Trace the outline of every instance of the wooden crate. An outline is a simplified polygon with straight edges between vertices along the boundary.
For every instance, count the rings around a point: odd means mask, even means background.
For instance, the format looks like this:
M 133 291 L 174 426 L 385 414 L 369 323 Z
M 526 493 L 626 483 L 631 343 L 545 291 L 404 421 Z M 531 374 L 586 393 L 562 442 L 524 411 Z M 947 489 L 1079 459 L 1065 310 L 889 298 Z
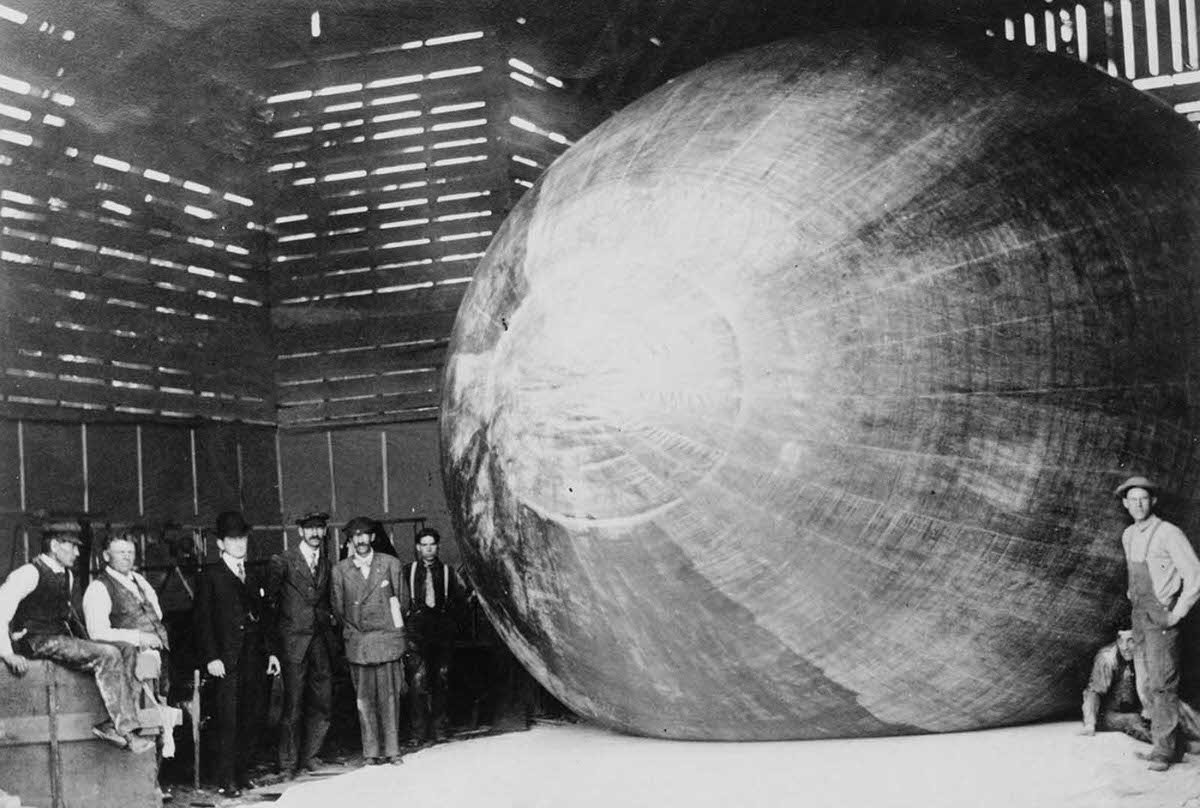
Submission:
M 91 673 L 77 673 L 47 662 L 36 661 L 24 677 L 15 677 L 0 663 L 0 789 L 20 797 L 23 805 L 39 808 L 158 808 L 162 805 L 157 779 L 157 764 L 155 752 L 133 754 L 94 737 L 90 729 L 108 717 Z M 157 715 L 147 713 L 145 724 L 157 724 Z

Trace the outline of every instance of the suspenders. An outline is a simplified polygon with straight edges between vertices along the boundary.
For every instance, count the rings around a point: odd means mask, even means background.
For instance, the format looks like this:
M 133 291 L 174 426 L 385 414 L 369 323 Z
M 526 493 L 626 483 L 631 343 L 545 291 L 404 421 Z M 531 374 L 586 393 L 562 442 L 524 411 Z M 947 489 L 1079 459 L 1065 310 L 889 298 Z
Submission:
M 414 605 L 424 606 L 424 601 L 423 592 L 420 599 L 418 600 L 415 587 L 416 573 L 419 562 L 413 561 L 410 566 L 410 597 Z M 449 595 L 449 566 L 443 563 L 443 604 Z

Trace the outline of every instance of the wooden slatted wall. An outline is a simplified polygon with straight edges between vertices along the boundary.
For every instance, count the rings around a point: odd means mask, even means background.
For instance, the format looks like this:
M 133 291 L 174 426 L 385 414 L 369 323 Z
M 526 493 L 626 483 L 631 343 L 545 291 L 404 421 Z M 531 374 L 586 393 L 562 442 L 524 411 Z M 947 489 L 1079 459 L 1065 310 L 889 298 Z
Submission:
M 277 65 L 269 102 L 274 129 L 267 171 L 273 188 L 271 234 L 271 301 L 279 351 L 276 372 L 280 427 L 306 429 L 436 418 L 445 350 L 455 314 L 478 260 L 516 198 L 590 123 L 557 79 L 538 74 L 534 66 L 511 67 L 502 28 L 429 24 L 423 33 L 406 26 L 404 39 L 348 51 L 320 43 L 308 59 Z
M 97 101 L 71 95 L 69 77 L 98 68 L 94 61 L 105 40 L 91 41 L 85 24 L 73 29 L 59 21 L 35 19 L 8 5 L 0 21 L 6 46 L 0 53 L 0 344 L 4 373 L 0 392 L 5 416 L 37 419 L 210 419 L 273 423 L 274 392 L 269 375 L 273 354 L 266 304 L 265 242 L 258 220 L 253 174 L 234 164 L 216 142 L 196 160 L 167 162 L 171 144 L 132 136 L 129 129 L 110 130 L 96 121 Z
M 1009 17 L 988 33 L 1040 49 L 1075 57 L 1124 80 L 1172 105 L 1175 110 L 1200 125 L 1200 17 L 1196 0 L 1088 0 L 1080 3 L 1051 3 L 1019 16 Z

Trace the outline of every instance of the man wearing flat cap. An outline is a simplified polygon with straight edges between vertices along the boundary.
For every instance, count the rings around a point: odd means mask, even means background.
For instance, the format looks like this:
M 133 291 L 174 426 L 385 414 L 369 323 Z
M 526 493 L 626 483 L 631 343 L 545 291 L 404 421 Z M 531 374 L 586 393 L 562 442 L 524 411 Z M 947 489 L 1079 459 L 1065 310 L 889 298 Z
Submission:
M 1152 771 L 1164 771 L 1181 758 L 1180 702 L 1178 693 L 1181 657 L 1179 624 L 1200 598 L 1200 562 L 1187 538 L 1179 528 L 1154 514 L 1157 486 L 1144 476 L 1132 476 L 1115 489 L 1133 522 L 1123 533 L 1122 540 L 1128 570 L 1128 594 L 1132 608 L 1132 630 L 1139 670 L 1145 677 L 1143 691 L 1148 702 L 1153 748 L 1145 757 Z
M 401 763 L 399 740 L 400 703 L 406 690 L 402 659 L 406 644 L 401 606 L 404 584 L 400 562 L 394 557 L 373 550 L 374 521 L 365 517 L 355 517 L 344 527 L 351 544 L 351 555 L 337 564 L 333 571 L 331 600 L 334 612 L 343 626 L 347 659 L 356 696 L 364 758 L 371 763 Z
M 29 659 L 47 659 L 74 670 L 91 670 L 110 719 L 92 729 L 95 735 L 111 743 L 139 753 L 155 748 L 154 742 L 133 733 L 138 726 L 137 699 L 140 688 L 133 671 L 135 656 L 133 647 L 91 641 L 80 618 L 78 582 L 72 572 L 82 541 L 78 522 L 53 522 L 44 526 L 42 537 L 43 552 L 32 561 L 14 570 L 0 587 L 0 657 L 15 675 L 22 676 L 28 669 Z
M 280 770 L 291 777 L 301 771 L 315 771 L 321 764 L 318 755 L 330 726 L 335 622 L 330 601 L 331 566 L 326 537 L 327 513 L 313 508 L 297 520 L 300 537 L 299 545 L 272 557 L 269 568 L 267 593 L 274 612 L 282 665 L 284 697 L 278 758 Z
M 239 511 L 226 511 L 217 516 L 216 529 L 220 559 L 203 570 L 197 585 L 195 611 L 197 655 L 213 685 L 214 718 L 216 727 L 215 764 L 216 781 L 223 796 L 236 796 L 244 788 L 252 787 L 249 771 L 257 738 L 260 710 L 266 699 L 267 677 L 279 673 L 280 665 L 274 650 L 275 636 L 269 625 L 270 614 L 265 600 L 265 584 L 246 565 L 250 528 Z

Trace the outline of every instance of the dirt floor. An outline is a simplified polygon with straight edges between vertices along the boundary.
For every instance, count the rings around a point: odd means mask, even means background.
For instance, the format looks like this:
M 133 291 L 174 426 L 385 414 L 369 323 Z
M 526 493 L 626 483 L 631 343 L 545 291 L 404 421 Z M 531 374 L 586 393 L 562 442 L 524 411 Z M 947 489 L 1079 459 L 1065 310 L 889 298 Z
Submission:
M 276 801 L 281 808 L 327 808 L 353 801 L 354 808 L 403 805 L 436 805 L 440 808 L 555 808 L 670 807 L 708 808 L 800 806 L 810 808 L 1200 808 L 1200 758 L 1190 757 L 1164 774 L 1149 772 L 1133 752 L 1146 748 L 1121 734 L 1079 735 L 1076 723 L 1052 723 L 963 734 L 879 739 L 765 743 L 688 743 L 631 738 L 584 725 L 538 725 L 529 731 L 456 740 L 410 753 L 402 766 L 361 766 L 361 759 L 348 758 L 315 775 L 261 787 L 239 799 L 221 802 L 206 793 L 177 794 L 171 805 L 228 806 Z

